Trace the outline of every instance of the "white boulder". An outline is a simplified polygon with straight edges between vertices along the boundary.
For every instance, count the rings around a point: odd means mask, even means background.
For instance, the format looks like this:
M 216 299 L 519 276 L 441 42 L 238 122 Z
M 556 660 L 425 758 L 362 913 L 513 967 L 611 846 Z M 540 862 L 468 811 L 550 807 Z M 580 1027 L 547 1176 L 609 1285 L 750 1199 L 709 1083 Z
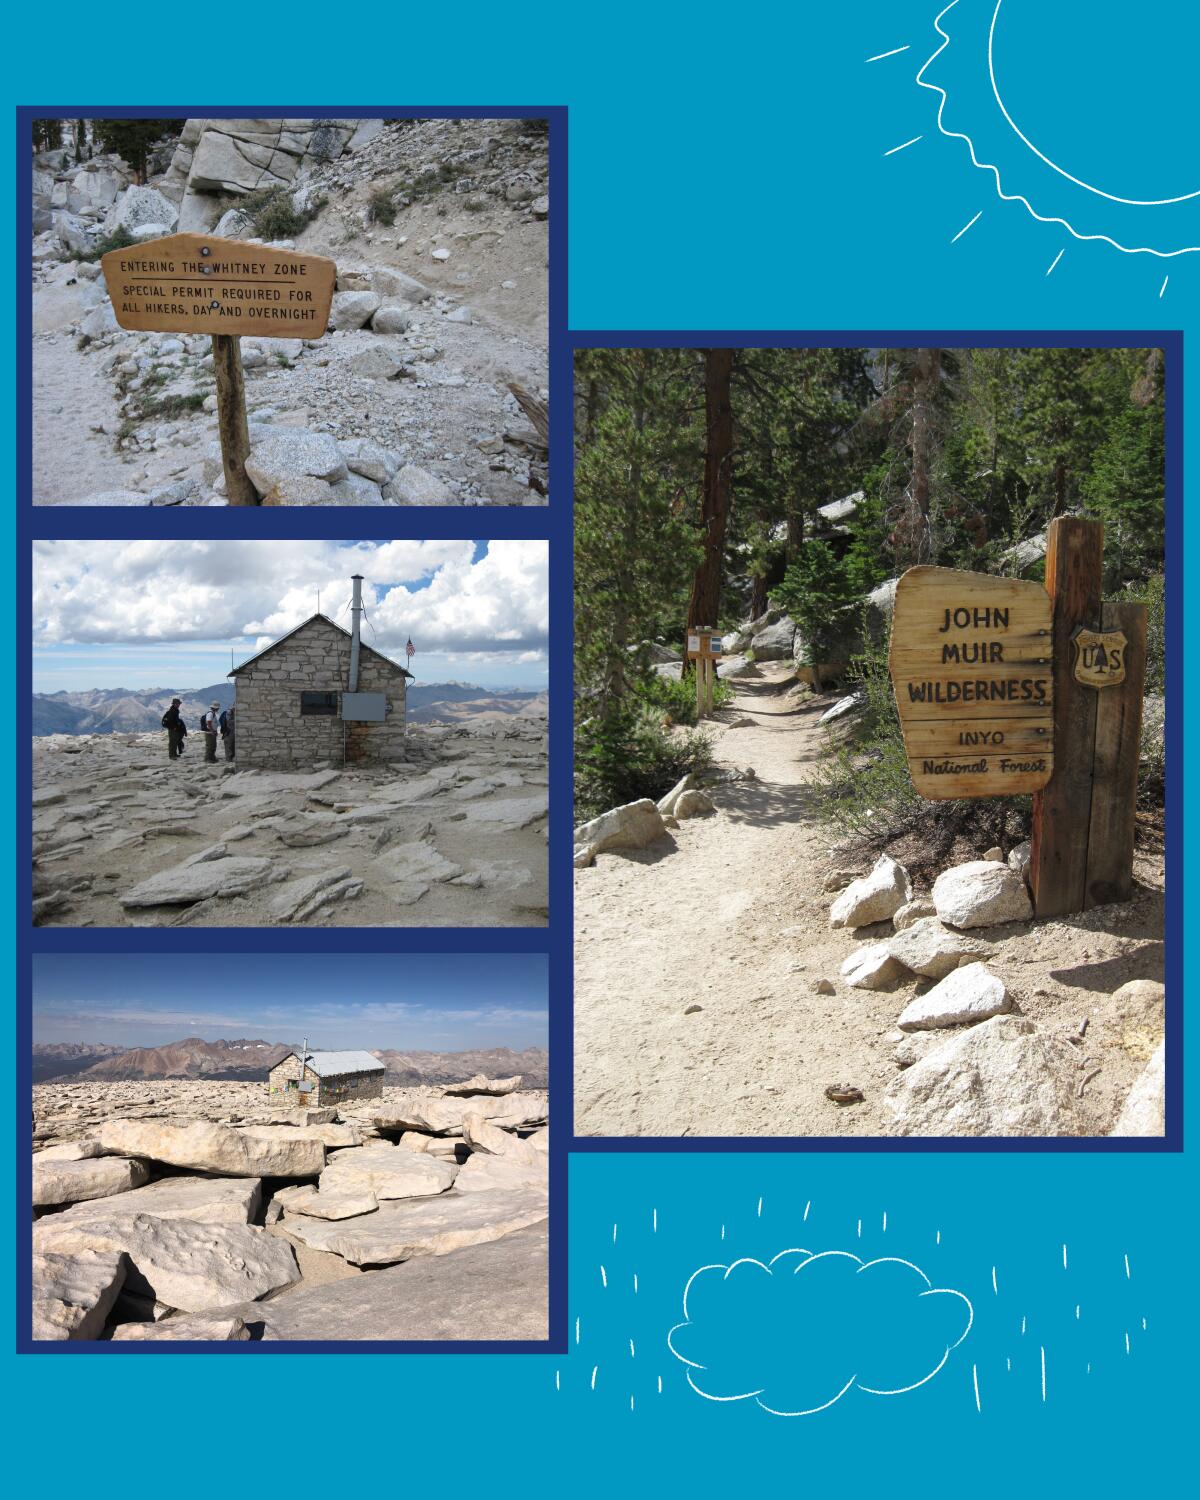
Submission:
M 1007 864 L 984 860 L 968 862 L 943 872 L 933 885 L 932 899 L 939 918 L 952 927 L 969 928 L 1031 919 L 1033 912 L 1028 890 L 1021 875 Z
M 904 867 L 885 854 L 880 856 L 867 876 L 854 881 L 841 892 L 830 909 L 829 921 L 831 927 L 859 927 L 890 919 L 912 897 L 911 881 Z
M 926 1030 L 980 1021 L 999 1015 L 1011 1009 L 1011 1000 L 1002 980 L 988 971 L 983 963 L 971 962 L 950 972 L 925 994 L 912 1000 L 900 1016 L 897 1024 L 902 1031 Z
M 899 930 L 888 942 L 889 951 L 909 970 L 926 977 L 941 979 L 962 965 L 987 954 L 988 945 L 976 939 L 967 938 L 945 927 L 935 915 L 917 920 Z

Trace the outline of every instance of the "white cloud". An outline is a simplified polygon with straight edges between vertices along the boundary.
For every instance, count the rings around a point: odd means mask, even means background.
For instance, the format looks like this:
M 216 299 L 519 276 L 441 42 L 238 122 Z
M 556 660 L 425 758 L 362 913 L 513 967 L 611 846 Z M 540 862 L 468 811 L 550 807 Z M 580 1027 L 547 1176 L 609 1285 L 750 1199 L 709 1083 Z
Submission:
M 478 562 L 471 541 L 406 541 L 343 543 L 281 539 L 277 541 L 38 541 L 33 548 L 33 646 L 248 641 L 257 650 L 309 617 L 318 608 L 347 626 L 351 573 L 362 572 L 368 623 L 364 639 L 387 653 L 401 652 L 410 636 L 420 654 L 443 652 L 527 661 L 544 657 L 548 633 L 548 548 L 542 541 L 495 541 Z

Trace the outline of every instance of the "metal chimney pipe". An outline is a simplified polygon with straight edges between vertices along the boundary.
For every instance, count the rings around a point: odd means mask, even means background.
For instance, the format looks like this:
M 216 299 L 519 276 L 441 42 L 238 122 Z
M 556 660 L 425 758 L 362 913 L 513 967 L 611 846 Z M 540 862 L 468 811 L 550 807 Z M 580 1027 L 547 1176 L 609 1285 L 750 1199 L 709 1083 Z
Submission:
M 348 691 L 352 693 L 358 692 L 360 641 L 360 618 L 362 611 L 361 589 L 362 575 L 352 575 L 352 625 Z

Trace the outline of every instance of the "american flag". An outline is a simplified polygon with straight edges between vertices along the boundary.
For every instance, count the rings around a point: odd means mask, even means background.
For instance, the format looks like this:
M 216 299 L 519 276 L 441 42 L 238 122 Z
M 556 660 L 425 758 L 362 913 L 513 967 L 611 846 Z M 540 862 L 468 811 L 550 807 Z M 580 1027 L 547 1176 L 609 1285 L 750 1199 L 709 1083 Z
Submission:
M 406 646 L 406 655 L 410 661 L 416 652 L 416 649 L 410 637 Z

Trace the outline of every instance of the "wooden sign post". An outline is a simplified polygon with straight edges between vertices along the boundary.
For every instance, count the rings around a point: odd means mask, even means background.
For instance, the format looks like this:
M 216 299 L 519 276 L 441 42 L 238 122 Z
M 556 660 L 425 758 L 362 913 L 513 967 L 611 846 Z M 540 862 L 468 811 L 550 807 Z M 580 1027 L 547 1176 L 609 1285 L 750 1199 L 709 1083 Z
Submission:
M 697 714 L 698 720 L 711 714 L 714 707 L 717 659 L 722 655 L 721 636 L 710 627 L 693 627 L 687 632 L 687 657 L 695 663 Z
M 250 449 L 239 336 L 318 339 L 326 330 L 337 276 L 335 263 L 328 258 L 198 234 L 179 234 L 108 252 L 100 261 L 117 323 L 127 329 L 212 335 L 219 429 L 228 500 L 231 505 L 258 504 L 257 494 L 244 469 Z
M 1059 518 L 1049 527 L 1045 585 L 927 566 L 910 569 L 897 584 L 889 664 L 914 790 L 929 800 L 1034 793 L 1030 880 L 1038 916 L 1053 916 L 1130 898 L 1145 661 L 1146 613 L 1142 605 L 1102 603 L 1103 526 L 1077 518 Z
M 1130 898 L 1146 645 L 1146 612 L 1143 605 L 1102 603 L 1103 526 L 1077 518 L 1059 518 L 1049 527 L 1045 585 L 1053 606 L 1055 641 L 1055 729 L 1059 760 L 1054 778 L 1034 800 L 1030 877 L 1038 916 L 1060 915 Z

